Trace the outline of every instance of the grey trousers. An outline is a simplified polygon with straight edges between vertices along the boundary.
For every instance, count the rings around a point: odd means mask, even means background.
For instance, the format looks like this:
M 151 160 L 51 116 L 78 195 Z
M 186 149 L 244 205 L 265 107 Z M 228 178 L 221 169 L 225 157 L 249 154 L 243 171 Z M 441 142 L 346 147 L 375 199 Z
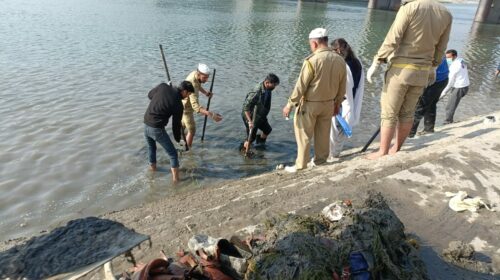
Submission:
M 445 123 L 452 123 L 455 112 L 459 104 L 461 99 L 467 94 L 469 87 L 467 86 L 468 87 L 458 88 L 451 88 L 447 105 L 446 106 L 446 114 Z

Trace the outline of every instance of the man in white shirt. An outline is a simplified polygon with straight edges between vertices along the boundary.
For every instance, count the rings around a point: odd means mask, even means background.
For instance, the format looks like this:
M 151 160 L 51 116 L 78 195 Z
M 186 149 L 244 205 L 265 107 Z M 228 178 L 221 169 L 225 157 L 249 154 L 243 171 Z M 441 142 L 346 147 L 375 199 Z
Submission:
M 467 66 L 463 59 L 457 57 L 457 51 L 452 49 L 446 51 L 446 59 L 449 66 L 449 78 L 448 83 L 446 87 L 441 94 L 441 97 L 443 97 L 449 93 L 450 94 L 446 108 L 446 117 L 444 123 L 445 124 L 453 123 L 453 119 L 455 111 L 458 106 L 460 101 L 468 92 L 470 83 L 469 80 Z

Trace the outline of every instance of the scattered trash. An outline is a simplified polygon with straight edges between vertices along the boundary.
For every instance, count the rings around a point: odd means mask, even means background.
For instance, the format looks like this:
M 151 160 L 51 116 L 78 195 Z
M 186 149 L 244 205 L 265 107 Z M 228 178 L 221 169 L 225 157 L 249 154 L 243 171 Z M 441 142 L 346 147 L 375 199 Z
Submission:
M 369 265 L 362 252 L 352 252 L 349 257 L 350 270 L 351 276 L 352 274 L 352 279 L 361 280 L 369 280 L 373 279 L 371 276 L 370 269 Z
M 454 265 L 470 270 L 482 273 L 492 273 L 493 270 L 490 264 L 473 259 L 475 252 L 473 246 L 465 243 L 461 241 L 450 241 L 448 248 L 443 250 L 442 255 L 444 260 Z
M 413 247 L 418 250 L 420 247 L 419 243 L 416 239 L 412 238 L 411 238 L 407 240 L 408 244 L 412 246 Z
M 408 244 L 403 225 L 388 205 L 380 193 L 368 192 L 368 196 L 362 205 L 354 206 L 351 200 L 338 201 L 329 205 L 323 210 L 327 215 L 304 216 L 292 214 L 286 214 L 272 217 L 266 221 L 264 226 L 257 235 L 252 234 L 246 238 L 235 235 L 229 239 L 215 238 L 200 234 L 194 235 L 188 242 L 189 252 L 179 250 L 176 261 L 169 258 L 163 253 L 161 260 L 154 260 L 127 279 L 138 279 L 133 276 L 150 276 L 161 269 L 173 279 L 213 279 L 223 280 L 290 279 L 327 279 L 346 280 L 353 279 L 360 280 L 383 279 L 429 279 L 426 268 L 414 247 Z M 182 278 L 183 274 L 190 278 Z
M 247 252 L 248 248 L 238 248 L 233 242 L 241 245 L 244 242 L 235 242 L 236 237 L 232 238 L 232 243 L 226 239 L 218 239 L 205 235 L 199 234 L 192 237 L 188 242 L 188 247 L 192 255 L 202 258 L 202 254 L 206 254 L 208 260 L 216 262 L 221 266 L 223 273 L 235 279 L 243 277 L 247 269 L 248 265 L 247 259 L 251 258 L 251 253 Z
M 168 264 L 169 275 L 178 276 L 185 274 L 195 280 L 197 276 L 206 276 L 210 279 L 228 280 L 285 279 L 335 279 L 342 280 L 355 279 L 359 280 L 384 279 L 429 279 L 425 266 L 414 247 L 408 244 L 403 225 L 388 205 L 380 193 L 370 192 L 362 205 L 354 205 L 351 200 L 337 201 L 324 208 L 328 215 L 303 216 L 292 214 L 286 214 L 272 217 L 266 221 L 258 233 L 252 234 L 246 238 L 235 235 L 229 239 L 221 239 L 199 234 L 193 236 L 188 242 L 189 252 L 179 251 L 177 255 L 178 260 L 174 261 L 162 254 L 162 259 L 167 261 L 156 261 L 147 267 L 155 267 L 156 262 L 164 267 Z M 338 221 L 333 221 L 328 218 L 330 214 Z
M 351 207 L 352 205 L 352 201 L 349 199 L 345 199 L 343 202 L 344 205 L 348 207 Z
M 493 116 L 486 116 L 484 119 L 483 124 L 492 124 L 496 122 L 496 118 Z
M 445 192 L 446 197 L 451 197 L 449 203 L 449 207 L 454 211 L 459 212 L 463 211 L 468 210 L 472 212 L 477 212 L 477 210 L 483 206 L 490 211 L 495 211 L 485 203 L 480 197 L 468 198 L 468 193 L 464 191 L 460 191 L 456 193 L 449 192 Z
M 327 218 L 331 221 L 338 221 L 341 219 L 342 219 L 344 212 L 340 204 L 340 202 L 335 202 L 327 206 L 323 209 L 321 213 Z
M 194 235 L 188 242 L 188 247 L 190 251 L 194 256 L 198 250 L 203 249 L 208 255 L 212 255 L 215 256 L 216 254 L 216 246 L 218 241 L 219 240 L 212 237 L 206 235 L 198 234 L 199 235 Z
M 342 201 L 337 201 L 327 206 L 323 209 L 321 213 L 327 218 L 331 221 L 338 221 L 342 218 L 345 213 L 347 208 L 352 206 L 352 201 L 348 199 L 346 199 Z

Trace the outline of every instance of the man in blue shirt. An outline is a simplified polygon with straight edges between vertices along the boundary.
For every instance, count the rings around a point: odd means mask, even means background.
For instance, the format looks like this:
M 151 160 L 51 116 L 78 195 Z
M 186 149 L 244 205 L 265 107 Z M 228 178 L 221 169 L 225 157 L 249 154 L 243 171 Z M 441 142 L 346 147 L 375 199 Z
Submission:
M 441 93 L 446 86 L 448 82 L 448 77 L 449 71 L 447 62 L 445 57 L 443 58 L 441 63 L 436 70 L 436 81 L 425 89 L 423 94 L 419 100 L 417 104 L 416 110 L 414 116 L 414 120 L 412 128 L 409 135 L 410 139 L 414 137 L 416 133 L 421 119 L 424 118 L 424 130 L 418 133 L 421 135 L 434 132 L 434 128 L 436 117 L 436 113 L 437 103 L 439 100 Z

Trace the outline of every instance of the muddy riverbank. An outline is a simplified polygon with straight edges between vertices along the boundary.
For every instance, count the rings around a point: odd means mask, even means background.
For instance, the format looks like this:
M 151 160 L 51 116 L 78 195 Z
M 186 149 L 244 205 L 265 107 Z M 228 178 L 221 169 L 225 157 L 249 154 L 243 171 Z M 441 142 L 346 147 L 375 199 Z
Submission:
M 440 258 L 441 251 L 447 247 L 450 241 L 459 240 L 472 245 L 481 259 L 494 265 L 500 254 L 500 190 L 498 184 L 500 180 L 500 112 L 492 114 L 498 122 L 486 124 L 483 116 L 474 117 L 465 121 L 441 127 L 433 134 L 410 139 L 398 155 L 370 161 L 359 154 L 347 153 L 337 162 L 295 174 L 288 174 L 283 171 L 276 171 L 194 191 L 179 193 L 175 196 L 121 211 L 105 214 L 102 218 L 118 221 L 126 226 L 151 237 L 152 245 L 133 250 L 136 260 L 146 262 L 158 256 L 161 249 L 173 257 L 178 248 L 185 248 L 188 240 L 194 233 L 201 233 L 216 237 L 228 237 L 234 233 L 249 234 L 257 226 L 267 219 L 279 214 L 290 213 L 305 215 L 316 215 L 324 207 L 334 201 L 348 199 L 352 200 L 353 204 L 362 202 L 368 190 L 374 190 L 382 193 L 390 206 L 405 226 L 405 231 L 416 238 L 420 246 L 420 255 L 433 279 L 495 279 L 492 275 L 474 273 L 448 264 Z M 455 212 L 449 208 L 445 192 L 465 191 L 472 197 L 482 197 L 495 211 L 481 209 L 477 212 Z M 113 262 L 115 273 L 129 266 L 124 257 L 117 257 Z M 24 238 L 3 243 L 4 248 L 23 243 Z M 101 273 L 88 278 L 99 279 Z M 371 149 L 378 148 L 375 143 Z

